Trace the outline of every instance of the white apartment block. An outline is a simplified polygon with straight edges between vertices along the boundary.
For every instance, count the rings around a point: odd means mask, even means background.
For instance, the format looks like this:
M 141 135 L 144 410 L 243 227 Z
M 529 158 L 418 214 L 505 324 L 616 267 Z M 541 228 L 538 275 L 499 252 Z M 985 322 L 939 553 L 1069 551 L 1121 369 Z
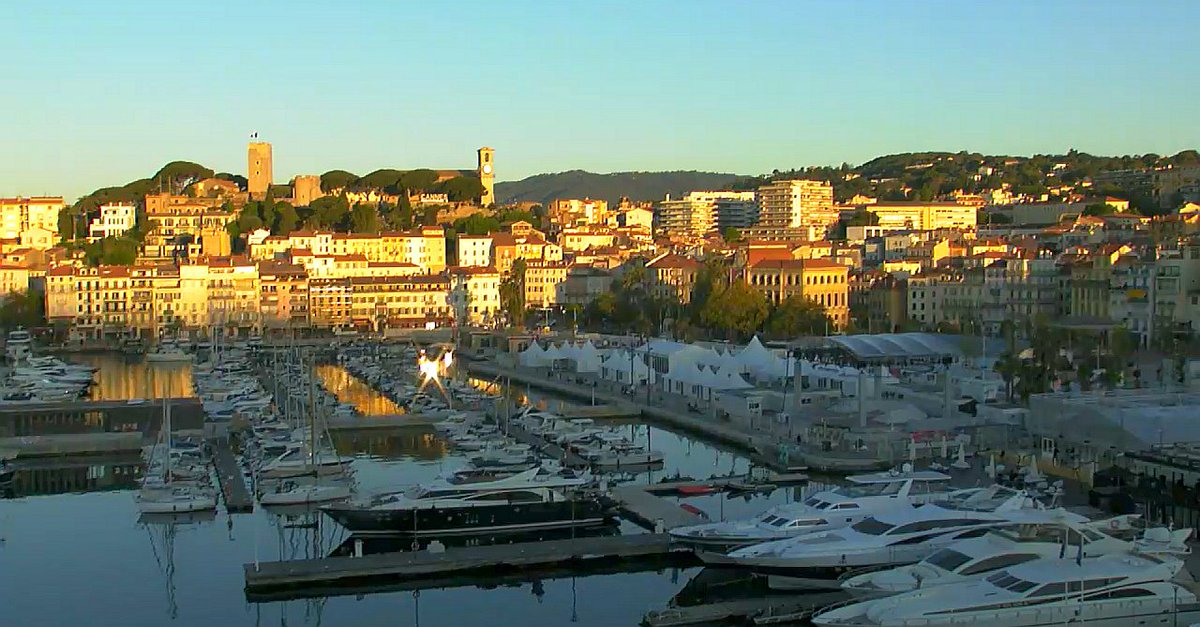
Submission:
M 100 206 L 100 215 L 93 219 L 89 226 L 88 242 L 93 242 L 108 237 L 119 236 L 134 228 L 136 221 L 136 210 L 133 204 L 113 203 Z

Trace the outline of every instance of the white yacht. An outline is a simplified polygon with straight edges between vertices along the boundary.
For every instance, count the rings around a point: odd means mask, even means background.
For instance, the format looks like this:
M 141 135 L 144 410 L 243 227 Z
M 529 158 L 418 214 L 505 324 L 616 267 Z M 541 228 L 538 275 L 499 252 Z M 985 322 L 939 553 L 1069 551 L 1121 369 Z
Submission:
M 8 333 L 6 339 L 5 350 L 10 363 L 17 363 L 31 356 L 32 338 L 31 334 L 25 329 L 18 328 Z
M 168 340 L 164 340 L 152 351 L 146 353 L 145 358 L 146 362 L 163 363 L 169 363 L 192 362 L 192 356 L 186 352 L 176 342 Z
M 768 576 L 769 586 L 780 589 L 839 588 L 838 578 L 852 570 L 865 567 L 914 563 L 945 547 L 967 538 L 980 537 L 993 528 L 1042 522 L 1086 522 L 1086 517 L 1060 509 L 1048 510 L 1026 493 L 999 486 L 955 500 L 896 509 L 861 520 L 850 527 L 764 543 L 736 550 L 727 555 L 702 552 L 700 558 L 707 564 L 744 567 Z
M 1110 531 L 1131 529 L 1130 524 L 1136 516 L 1123 516 L 1084 524 L 1075 523 L 1019 525 L 1010 529 L 994 529 L 983 537 L 963 540 L 936 552 L 916 564 L 859 574 L 852 572 L 842 579 L 841 588 L 855 596 L 866 598 L 884 596 L 935 586 L 978 579 L 1001 569 L 1040 559 L 1076 556 L 1082 559 L 1139 551 L 1162 553 L 1187 554 L 1190 550 L 1186 542 L 1191 533 L 1190 528 L 1174 532 L 1164 528 L 1150 529 L 1142 540 L 1132 541 L 1114 537 Z M 1155 537 L 1164 534 L 1166 542 L 1156 542 Z
M 354 460 L 352 456 L 342 456 L 331 450 L 322 448 L 314 452 L 309 449 L 309 444 L 305 443 L 298 446 L 292 446 L 284 453 L 262 465 L 258 472 L 260 478 L 277 479 L 308 475 L 335 475 L 344 474 Z
M 799 535 L 836 529 L 858 522 L 869 516 L 899 508 L 945 499 L 954 492 L 949 486 L 950 476 L 935 471 L 914 471 L 906 468 L 904 472 L 872 473 L 847 477 L 849 485 L 817 493 L 800 502 L 776 506 L 751 519 L 712 523 L 677 528 L 670 531 L 673 540 L 693 545 L 733 547 L 784 539 Z
M 1184 564 L 1175 558 L 1123 554 L 1087 559 L 1039 559 L 998 571 L 983 579 L 926 588 L 893 596 L 833 606 L 819 611 L 810 620 L 818 627 L 947 627 L 959 625 L 985 625 L 999 627 L 1025 627 L 1086 624 L 1090 627 L 1124 627 L 1134 625 L 1184 625 L 1200 620 L 1200 604 L 1192 591 L 1172 581 Z

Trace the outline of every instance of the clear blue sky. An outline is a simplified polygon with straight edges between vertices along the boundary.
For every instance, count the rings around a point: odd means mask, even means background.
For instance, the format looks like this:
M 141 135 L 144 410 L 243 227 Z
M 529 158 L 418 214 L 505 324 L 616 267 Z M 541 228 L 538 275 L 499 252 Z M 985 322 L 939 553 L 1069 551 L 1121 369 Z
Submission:
M 598 171 L 684 169 L 752 173 L 816 164 L 859 163 L 879 154 L 933 149 L 1015 154 L 1079 149 L 1100 154 L 1169 153 L 1200 145 L 1200 49 L 1195 38 L 1200 2 L 1073 1 L 733 1 L 361 2 L 330 0 L 164 2 L 71 0 L 8 0 L 1 43 L 0 195 L 61 194 L 73 197 L 102 186 L 147 176 L 168 160 L 189 159 L 223 171 L 245 173 L 244 143 L 252 130 L 275 145 L 275 179 L 342 168 L 361 174 L 380 167 L 472 167 L 477 146 L 495 147 L 499 180 L 577 168 Z

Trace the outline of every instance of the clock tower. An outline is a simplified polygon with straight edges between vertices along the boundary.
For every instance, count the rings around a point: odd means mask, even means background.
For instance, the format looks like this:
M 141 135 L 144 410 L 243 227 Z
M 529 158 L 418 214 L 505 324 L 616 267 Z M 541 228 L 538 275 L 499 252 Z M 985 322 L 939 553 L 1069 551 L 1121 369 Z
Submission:
M 495 204 L 494 187 L 494 149 L 487 147 L 478 148 L 478 161 L 477 172 L 481 182 L 485 190 L 480 199 L 480 205 L 486 207 Z

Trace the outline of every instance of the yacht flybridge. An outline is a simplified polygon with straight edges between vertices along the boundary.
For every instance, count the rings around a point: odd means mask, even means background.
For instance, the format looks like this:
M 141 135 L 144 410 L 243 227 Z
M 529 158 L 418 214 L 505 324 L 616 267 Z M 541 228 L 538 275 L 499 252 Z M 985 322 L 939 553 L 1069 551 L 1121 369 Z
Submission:
M 982 536 L 992 529 L 1021 524 L 1087 521 L 1085 517 L 1060 509 L 1049 510 L 1026 493 L 1001 486 L 992 487 L 943 502 L 896 509 L 864 519 L 846 528 L 753 545 L 725 554 L 701 552 L 700 557 L 706 564 L 748 568 L 757 573 L 767 575 L 770 587 L 786 589 L 819 588 L 839 588 L 838 578 L 849 571 L 868 566 L 909 564 L 921 560 L 942 548 L 964 539 Z
M 1149 529 L 1143 538 L 1138 540 L 1117 538 L 1113 536 L 1132 529 L 1130 524 L 1137 516 L 1122 516 L 1086 523 L 1023 524 L 1007 529 L 994 529 L 984 536 L 961 541 L 938 551 L 916 564 L 858 574 L 851 572 L 841 582 L 841 588 L 858 597 L 876 597 L 981 578 L 1001 569 L 1040 559 L 1068 557 L 1087 559 L 1108 555 L 1136 552 L 1171 554 L 1186 554 L 1190 552 L 1186 542 L 1191 533 L 1190 528 L 1174 532 L 1164 528 Z
M 921 589 L 893 596 L 834 606 L 819 611 L 810 620 L 819 627 L 945 627 L 961 625 L 986 625 L 1000 627 L 1028 627 L 1058 625 L 1087 625 L 1091 627 L 1123 627 L 1133 625 L 1187 625 L 1200 620 L 1200 605 L 1194 592 L 1172 581 L 1184 564 L 1180 560 L 1169 557 L 1121 554 L 1088 559 L 1059 558 L 1034 560 L 995 572 L 986 578 Z
M 600 496 L 585 489 L 593 482 L 590 475 L 571 476 L 545 472 L 540 468 L 532 468 L 526 471 L 494 480 L 452 482 L 445 479 L 399 492 L 386 493 L 366 500 L 325 507 L 323 511 L 353 533 L 422 536 L 455 535 L 540 530 L 603 525 L 609 520 L 607 509 Z
M 953 491 L 949 486 L 950 476 L 935 471 L 913 471 L 907 468 L 902 472 L 873 473 L 846 477 L 850 484 L 815 494 L 801 502 L 776 506 L 752 519 L 712 523 L 677 528 L 670 531 L 672 540 L 693 545 L 735 547 L 789 538 L 800 535 L 836 529 L 850 525 L 870 516 L 899 508 L 945 499 L 954 494 L 964 495 L 968 491 Z

